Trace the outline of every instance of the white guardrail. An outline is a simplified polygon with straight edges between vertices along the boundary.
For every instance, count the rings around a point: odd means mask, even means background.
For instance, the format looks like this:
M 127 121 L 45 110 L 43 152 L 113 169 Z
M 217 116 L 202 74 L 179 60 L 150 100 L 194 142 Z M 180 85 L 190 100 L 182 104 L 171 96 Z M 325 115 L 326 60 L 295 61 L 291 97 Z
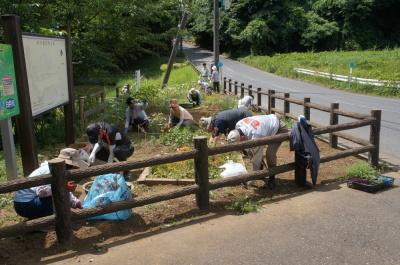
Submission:
M 340 81 L 349 82 L 368 85 L 378 86 L 393 87 L 400 88 L 400 81 L 379 80 L 375 79 L 369 79 L 357 77 L 333 74 L 333 73 L 322 72 L 311 70 L 300 68 L 294 68 L 294 71 L 304 74 L 308 75 L 317 76 L 328 78 L 332 80 L 336 80 Z

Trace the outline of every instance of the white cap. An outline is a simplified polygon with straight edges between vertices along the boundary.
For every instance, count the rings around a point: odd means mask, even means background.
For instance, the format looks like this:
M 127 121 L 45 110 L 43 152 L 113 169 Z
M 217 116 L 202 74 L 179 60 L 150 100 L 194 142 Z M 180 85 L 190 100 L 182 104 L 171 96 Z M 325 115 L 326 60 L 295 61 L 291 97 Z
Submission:
M 212 66 L 212 70 L 215 70 L 213 71 L 217 70 L 217 67 L 216 66 Z
M 200 126 L 207 129 L 210 125 L 211 123 L 212 117 L 201 117 L 199 121 Z
M 227 141 L 230 142 L 238 142 L 240 139 L 240 134 L 238 130 L 236 129 L 231 131 L 230 131 L 227 137 Z

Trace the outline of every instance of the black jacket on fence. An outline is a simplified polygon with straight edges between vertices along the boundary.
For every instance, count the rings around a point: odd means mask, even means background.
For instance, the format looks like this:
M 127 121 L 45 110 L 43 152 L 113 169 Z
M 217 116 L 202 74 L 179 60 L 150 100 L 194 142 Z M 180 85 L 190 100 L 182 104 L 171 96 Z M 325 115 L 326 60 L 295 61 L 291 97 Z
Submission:
M 305 166 L 310 168 L 311 175 L 312 181 L 315 186 L 316 183 L 319 169 L 320 161 L 320 155 L 318 147 L 315 142 L 314 137 L 311 126 L 307 122 L 302 116 L 297 123 L 294 124 L 290 133 L 290 147 L 291 151 L 295 151 L 296 155 L 296 159 L 295 163 L 300 166 Z

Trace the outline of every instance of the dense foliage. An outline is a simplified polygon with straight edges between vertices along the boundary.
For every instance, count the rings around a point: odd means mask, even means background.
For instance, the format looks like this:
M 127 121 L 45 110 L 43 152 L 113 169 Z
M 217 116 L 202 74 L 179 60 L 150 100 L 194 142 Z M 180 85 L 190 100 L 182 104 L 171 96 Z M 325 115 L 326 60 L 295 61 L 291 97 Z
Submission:
M 21 18 L 23 31 L 30 32 L 52 34 L 61 34 L 69 31 L 73 40 L 73 61 L 79 64 L 74 65 L 74 73 L 78 77 L 110 72 L 118 72 L 129 69 L 135 69 L 135 65 L 139 60 L 152 55 L 158 56 L 168 54 L 172 38 L 175 34 L 178 22 L 181 15 L 181 4 L 179 0 L 150 0 L 146 1 L 136 0 L 72 0 L 68 1 L 60 0 L 49 1 L 45 0 L 26 0 L 22 1 L 12 0 L 0 0 L 0 14 L 18 14 Z
M 400 11 L 400 1 L 396 0 L 233 0 L 230 10 L 221 10 L 221 19 L 220 30 L 222 51 L 235 55 L 251 54 L 262 54 L 280 52 L 314 50 L 324 50 L 343 49 L 347 50 L 395 47 L 400 44 L 400 24 L 397 20 L 397 15 Z M 191 31 L 195 38 L 196 42 L 205 47 L 212 48 L 212 0 L 198 0 L 193 3 L 192 12 Z

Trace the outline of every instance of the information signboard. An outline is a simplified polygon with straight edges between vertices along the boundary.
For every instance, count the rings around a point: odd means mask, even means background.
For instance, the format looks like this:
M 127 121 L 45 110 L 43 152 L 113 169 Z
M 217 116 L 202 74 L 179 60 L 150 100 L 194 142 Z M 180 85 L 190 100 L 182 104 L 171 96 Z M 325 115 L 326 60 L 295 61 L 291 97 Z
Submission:
M 65 104 L 69 101 L 67 68 L 66 43 L 64 38 L 48 37 L 43 36 L 27 35 L 23 34 L 22 36 L 26 65 L 32 111 L 32 115 L 35 116 L 52 109 Z
M 19 114 L 18 94 L 17 93 L 15 75 L 14 64 L 13 60 L 12 45 L 0 44 L 0 120 L 3 120 Z

